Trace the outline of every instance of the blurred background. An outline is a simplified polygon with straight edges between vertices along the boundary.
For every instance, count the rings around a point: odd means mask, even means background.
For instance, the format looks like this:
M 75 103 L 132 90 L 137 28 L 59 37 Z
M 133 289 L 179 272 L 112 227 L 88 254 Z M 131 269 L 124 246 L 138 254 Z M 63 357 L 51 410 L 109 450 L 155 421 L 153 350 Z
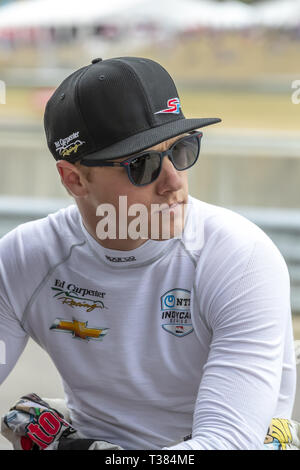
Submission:
M 177 84 L 185 117 L 222 117 L 222 123 L 205 129 L 200 161 L 190 174 L 190 193 L 201 200 L 235 210 L 259 225 L 272 239 L 285 257 L 291 277 L 291 297 L 295 340 L 300 338 L 300 22 L 300 0 L 229 1 L 201 0 L 79 0 L 0 0 L 0 157 L 1 161 L 0 188 L 0 237 L 24 221 L 39 218 L 73 202 L 60 183 L 53 159 L 47 148 L 43 128 L 43 115 L 45 104 L 55 88 L 68 74 L 97 57 L 107 58 L 128 55 L 142 56 L 157 60 L 169 71 Z M 44 352 L 34 342 L 29 342 L 19 362 L 0 390 L 0 412 L 6 411 L 21 394 L 33 391 L 44 396 L 63 396 L 60 380 L 54 367 Z M 300 420 L 300 406 L 296 404 L 294 417 Z M 6 441 L 0 439 L 0 447 L 8 448 Z

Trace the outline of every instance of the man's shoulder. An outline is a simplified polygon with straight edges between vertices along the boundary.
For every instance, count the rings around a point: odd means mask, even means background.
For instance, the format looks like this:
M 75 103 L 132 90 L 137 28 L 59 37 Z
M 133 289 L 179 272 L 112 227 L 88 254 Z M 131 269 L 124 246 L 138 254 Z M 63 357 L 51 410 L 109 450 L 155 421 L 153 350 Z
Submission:
M 31 261 L 38 262 L 44 259 L 55 259 L 63 254 L 78 238 L 78 233 L 80 233 L 80 221 L 79 212 L 76 206 L 71 205 L 47 216 L 43 218 L 25 223 L 20 225 L 2 237 L 0 241 L 0 256 L 2 260 L 6 265 L 13 260 L 21 267 L 23 263 L 27 264 Z
M 268 235 L 254 223 L 233 210 L 194 200 L 193 204 L 199 209 L 195 212 L 201 213 L 201 223 L 203 227 L 203 244 L 197 255 L 197 260 L 196 282 L 202 310 L 207 312 L 211 311 L 210 307 L 214 299 L 219 299 L 220 312 L 223 305 L 232 300 L 233 293 L 238 290 L 242 293 L 244 288 L 256 284 L 257 292 L 261 292 L 263 284 L 267 282 L 277 284 L 279 278 L 283 286 L 288 286 L 289 276 L 285 260 L 277 247 Z
M 245 253 L 252 251 L 255 244 L 261 244 L 276 252 L 278 250 L 268 235 L 257 225 L 239 213 L 231 209 L 204 202 L 190 196 L 189 201 L 191 205 L 191 213 L 192 217 L 189 217 L 189 232 L 197 233 L 199 246 L 199 254 L 204 252 L 211 253 L 213 258 L 218 255 L 225 257 L 235 252 L 239 251 Z
M 245 240 L 252 240 L 256 238 L 263 238 L 267 236 L 260 227 L 239 213 L 231 209 L 205 202 L 195 198 L 191 197 L 189 199 L 191 206 L 193 216 L 191 219 L 201 226 L 202 225 L 205 232 L 207 242 L 211 236 L 214 236 L 220 238 L 229 236 L 240 241 Z

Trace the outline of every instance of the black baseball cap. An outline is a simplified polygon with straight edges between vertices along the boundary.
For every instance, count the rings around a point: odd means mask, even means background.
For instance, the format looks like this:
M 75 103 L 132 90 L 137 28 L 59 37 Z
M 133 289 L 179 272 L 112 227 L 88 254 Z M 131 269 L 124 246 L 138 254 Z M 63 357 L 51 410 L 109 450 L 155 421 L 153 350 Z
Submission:
M 74 72 L 61 83 L 47 103 L 45 111 L 44 122 L 48 146 L 56 161 L 63 159 L 73 163 L 79 160 L 104 160 L 128 156 L 146 149 L 180 134 L 220 122 L 220 118 L 204 118 L 186 119 L 182 111 L 176 86 L 168 73 L 160 64 L 147 58 L 127 57 L 106 59 L 95 59 L 88 65 Z

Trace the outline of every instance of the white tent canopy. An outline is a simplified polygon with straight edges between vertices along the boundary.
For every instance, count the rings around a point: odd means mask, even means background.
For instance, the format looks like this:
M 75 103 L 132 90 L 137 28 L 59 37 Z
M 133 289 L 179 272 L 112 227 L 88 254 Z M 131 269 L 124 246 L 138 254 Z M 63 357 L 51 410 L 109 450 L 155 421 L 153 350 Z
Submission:
M 300 0 L 269 0 L 264 2 L 256 7 L 257 15 L 257 23 L 265 26 L 286 27 L 300 26 Z
M 153 21 L 162 26 L 180 29 L 196 26 L 237 27 L 246 26 L 252 23 L 252 10 L 249 6 L 242 4 L 236 0 L 229 1 L 224 4 L 211 0 L 150 0 L 122 11 L 119 17 L 115 17 L 115 21 L 119 22 L 124 21 L 131 24 L 141 22 Z
M 225 3 L 216 3 L 216 16 L 210 20 L 213 26 L 225 27 L 245 27 L 250 26 L 255 23 L 255 16 L 254 7 L 249 5 L 243 4 L 235 0 L 232 0 Z
M 110 0 L 106 1 L 100 0 L 26 0 L 22 2 L 13 3 L 0 8 L 0 29 L 6 28 L 37 27 L 55 27 L 93 25 L 109 22 L 121 25 L 132 25 L 144 22 L 154 22 L 162 28 L 180 30 L 196 26 L 207 26 L 221 28 L 241 28 L 253 25 L 280 26 L 292 26 L 300 24 L 300 0 L 268 0 L 261 4 L 253 5 L 245 5 L 236 0 L 228 0 L 221 3 L 214 0 Z
M 99 22 L 108 16 L 118 12 L 118 14 L 127 8 L 141 3 L 145 0 L 110 0 L 106 2 L 97 0 L 27 0 L 23 2 L 10 4 L 0 8 L 0 28 L 37 27 L 49 27 L 90 25 Z

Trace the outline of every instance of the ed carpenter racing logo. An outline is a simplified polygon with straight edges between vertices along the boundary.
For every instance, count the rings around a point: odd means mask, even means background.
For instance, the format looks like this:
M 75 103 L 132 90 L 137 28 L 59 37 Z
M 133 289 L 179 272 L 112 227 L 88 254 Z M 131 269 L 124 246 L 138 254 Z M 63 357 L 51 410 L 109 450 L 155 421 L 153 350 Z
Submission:
M 93 290 L 85 288 L 79 287 L 72 283 L 66 284 L 65 286 L 66 282 L 59 279 L 55 279 L 55 285 L 51 289 L 56 292 L 53 297 L 54 297 L 61 301 L 62 304 L 65 304 L 72 308 L 76 307 L 80 308 L 84 308 L 86 312 L 90 312 L 96 309 L 107 309 L 102 300 L 87 298 L 86 295 L 103 299 L 105 292 L 100 292 L 97 290 Z
M 154 113 L 155 114 L 159 114 L 163 113 L 163 114 L 167 113 L 168 114 L 170 113 L 175 114 L 179 114 L 180 112 L 180 108 L 181 106 L 179 98 L 175 97 L 177 98 L 172 98 L 167 101 L 167 108 L 164 109 Z
M 53 287 L 50 289 L 58 291 L 54 296 L 63 303 L 73 308 L 77 307 L 86 309 L 86 312 L 90 312 L 96 309 L 107 309 L 103 302 L 99 300 L 88 299 L 72 295 L 69 291 L 63 291 L 62 289 Z
M 65 138 L 63 138 L 55 142 L 55 147 L 60 156 L 64 157 L 68 157 L 69 156 L 73 153 L 77 153 L 78 148 L 82 145 L 85 144 L 85 141 L 80 141 L 82 140 L 78 139 L 79 135 L 79 131 L 77 131 Z M 75 142 L 74 141 L 73 143 L 74 139 L 76 139 Z
M 166 292 L 161 298 L 161 318 L 163 322 L 161 325 L 164 330 L 178 337 L 183 337 L 193 332 L 193 326 L 191 322 L 190 303 L 190 292 L 189 290 L 177 288 L 178 289 L 172 289 Z

